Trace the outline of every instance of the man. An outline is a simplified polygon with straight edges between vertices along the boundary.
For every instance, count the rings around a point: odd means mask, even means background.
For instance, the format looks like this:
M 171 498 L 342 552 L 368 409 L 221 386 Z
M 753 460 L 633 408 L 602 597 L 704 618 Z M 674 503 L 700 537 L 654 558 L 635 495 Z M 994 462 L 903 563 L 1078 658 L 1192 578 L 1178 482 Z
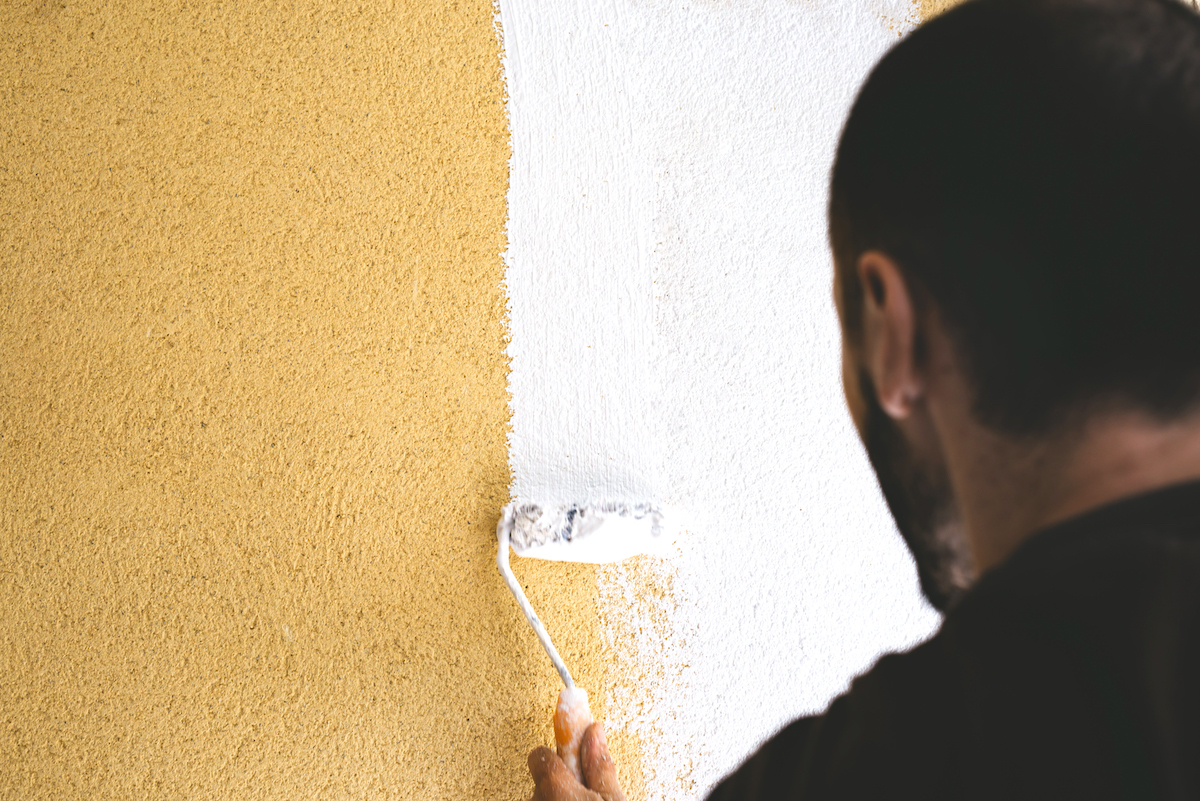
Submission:
M 830 223 L 847 401 L 898 527 L 915 556 L 923 591 L 946 615 L 938 634 L 908 653 L 883 657 L 822 715 L 791 723 L 715 789 L 711 799 L 938 798 L 1200 798 L 1200 313 L 1200 16 L 1177 0 L 974 0 L 919 28 L 881 60 L 858 96 L 841 138 L 831 184 Z M 530 754 L 536 799 L 622 799 L 599 725 L 584 743 L 585 788 L 569 780 L 547 748 Z

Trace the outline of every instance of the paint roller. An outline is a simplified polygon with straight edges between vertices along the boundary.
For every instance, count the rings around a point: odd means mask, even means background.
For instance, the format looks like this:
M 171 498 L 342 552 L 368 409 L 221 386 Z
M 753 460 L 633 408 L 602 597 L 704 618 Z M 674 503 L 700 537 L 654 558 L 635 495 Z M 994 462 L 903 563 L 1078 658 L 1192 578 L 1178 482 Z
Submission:
M 498 545 L 497 564 L 504 579 L 563 681 L 564 688 L 560 693 L 553 718 L 557 753 L 578 780 L 582 782 L 580 751 L 583 735 L 593 721 L 586 691 L 576 686 L 568 670 L 512 572 L 509 562 L 509 546 L 521 557 L 588 563 L 612 563 L 640 554 L 663 554 L 670 543 L 662 507 L 651 503 L 630 504 L 614 500 L 595 503 L 545 507 L 534 503 L 514 502 L 505 506 L 497 526 Z

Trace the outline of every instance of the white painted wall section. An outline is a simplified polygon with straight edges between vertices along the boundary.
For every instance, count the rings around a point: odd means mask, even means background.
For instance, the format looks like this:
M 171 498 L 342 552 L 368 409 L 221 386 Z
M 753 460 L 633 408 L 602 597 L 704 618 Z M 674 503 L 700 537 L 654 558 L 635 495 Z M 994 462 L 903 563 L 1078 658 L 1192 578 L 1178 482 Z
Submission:
M 552 503 L 570 502 L 605 493 L 618 497 L 649 497 L 655 493 L 656 439 L 649 428 L 655 417 L 647 412 L 656 395 L 649 367 L 653 357 L 654 307 L 650 241 L 654 182 L 641 129 L 634 119 L 627 84 L 632 82 L 620 36 L 627 34 L 632 18 L 610 3 L 556 2 L 501 3 L 501 11 L 512 144 L 506 274 L 511 330 L 512 408 L 511 463 L 514 468 L 514 496 Z
M 820 711 L 881 653 L 907 647 L 933 633 L 939 618 L 920 598 L 914 568 L 888 514 L 840 395 L 838 329 L 831 299 L 831 263 L 824 229 L 828 174 L 842 121 L 868 69 L 916 18 L 905 0 L 714 3 L 501 0 L 500 9 L 513 144 L 506 282 L 511 305 L 513 495 L 556 502 L 608 496 L 656 499 L 687 508 L 693 523 L 673 559 L 662 567 L 671 591 L 655 610 L 638 598 L 636 583 L 646 576 L 621 565 L 601 573 L 602 611 L 613 632 L 635 632 L 637 667 L 649 676 L 639 694 L 614 697 L 610 724 L 639 729 L 650 797 L 674 800 L 701 796 L 771 733 L 797 715 Z

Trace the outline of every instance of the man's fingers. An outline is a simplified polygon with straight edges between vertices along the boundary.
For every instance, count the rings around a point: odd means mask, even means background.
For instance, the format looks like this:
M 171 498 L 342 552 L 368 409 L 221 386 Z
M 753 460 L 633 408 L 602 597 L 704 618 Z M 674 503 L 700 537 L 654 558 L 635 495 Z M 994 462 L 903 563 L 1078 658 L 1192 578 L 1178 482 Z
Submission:
M 590 789 L 596 792 L 606 801 L 626 801 L 625 796 L 621 790 L 617 780 L 616 767 L 609 753 L 602 724 L 597 722 L 592 724 L 585 733 L 582 743 L 581 760 L 585 784 Z
M 584 734 L 581 749 L 581 762 L 586 788 L 578 783 L 570 771 L 554 751 L 545 747 L 536 748 L 529 755 L 528 766 L 536 787 L 532 801 L 627 801 L 618 783 L 615 764 L 610 756 L 603 727 L 601 723 L 593 723 Z
M 533 749 L 528 758 L 528 766 L 535 785 L 540 786 L 546 783 L 558 783 L 565 779 L 574 780 L 566 766 L 553 750 L 543 746 Z
M 528 766 L 535 785 L 535 790 L 531 801 L 590 801 L 598 797 L 578 783 L 567 767 L 554 751 L 546 747 L 538 747 L 531 752 L 528 759 Z

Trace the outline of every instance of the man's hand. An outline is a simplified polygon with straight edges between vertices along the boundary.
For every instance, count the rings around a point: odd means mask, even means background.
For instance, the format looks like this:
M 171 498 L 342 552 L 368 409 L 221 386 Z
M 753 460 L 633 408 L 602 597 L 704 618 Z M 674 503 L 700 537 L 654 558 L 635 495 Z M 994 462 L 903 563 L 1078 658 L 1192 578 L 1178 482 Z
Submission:
M 579 783 L 554 751 L 546 747 L 540 747 L 533 750 L 528 759 L 529 770 L 535 783 L 535 790 L 530 801 L 627 801 L 617 781 L 615 764 L 609 754 L 603 728 L 600 723 L 594 723 L 586 730 L 581 747 L 581 762 L 585 786 Z

